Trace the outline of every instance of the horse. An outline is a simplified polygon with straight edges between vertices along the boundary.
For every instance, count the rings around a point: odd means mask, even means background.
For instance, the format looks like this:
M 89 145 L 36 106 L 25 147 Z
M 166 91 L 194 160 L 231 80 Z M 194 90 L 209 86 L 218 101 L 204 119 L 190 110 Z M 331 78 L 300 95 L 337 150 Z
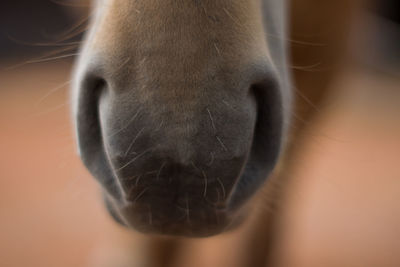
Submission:
M 294 30 L 310 24 L 304 23 L 304 10 L 311 9 L 309 16 L 321 19 L 330 25 L 347 25 L 356 1 L 336 1 L 328 4 L 317 1 L 291 1 L 292 15 L 288 1 L 266 0 L 221 1 L 201 0 L 164 0 L 128 1 L 97 0 L 92 2 L 92 19 L 74 73 L 72 92 L 72 108 L 80 157 L 87 168 L 100 184 L 106 208 L 116 222 L 148 236 L 167 250 L 180 239 L 219 236 L 227 232 L 238 233 L 238 240 L 252 240 L 258 247 L 249 245 L 252 257 L 242 266 L 264 266 L 272 227 L 270 223 L 275 213 L 272 207 L 281 199 L 288 179 L 284 175 L 293 145 L 303 126 L 293 117 L 310 118 L 326 93 L 326 84 L 333 75 L 335 67 L 323 73 L 301 73 L 308 67 L 294 67 L 295 90 L 290 62 L 308 49 L 318 58 L 328 54 L 328 63 L 336 62 L 344 43 L 346 27 L 328 28 L 326 34 L 315 38 L 309 43 L 292 40 L 288 30 L 289 16 Z M 318 46 L 318 40 L 331 46 Z M 322 8 L 327 12 L 314 12 Z

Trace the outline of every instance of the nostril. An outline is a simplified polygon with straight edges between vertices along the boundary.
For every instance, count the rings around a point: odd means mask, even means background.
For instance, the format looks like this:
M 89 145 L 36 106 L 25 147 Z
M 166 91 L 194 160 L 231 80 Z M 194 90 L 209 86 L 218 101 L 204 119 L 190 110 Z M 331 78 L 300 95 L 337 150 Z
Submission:
M 282 97 L 277 77 L 271 74 L 259 82 L 253 84 L 250 89 L 251 95 L 253 95 L 256 101 L 257 110 L 252 142 L 250 149 L 249 158 L 242 175 L 239 179 L 236 185 L 229 204 L 229 208 L 237 208 L 257 190 L 274 167 L 278 159 L 281 150 L 283 129 L 283 116 Z
M 80 81 L 79 87 L 82 87 L 79 89 L 85 93 L 91 94 L 91 96 L 95 96 L 96 100 L 98 98 L 101 91 L 106 87 L 107 83 L 105 79 L 95 71 L 91 70 L 87 70 L 84 74 Z
M 78 134 L 78 143 L 80 150 L 84 145 L 85 149 L 90 149 L 90 153 L 94 153 L 101 148 L 101 144 L 102 136 L 100 124 L 99 111 L 98 106 L 101 93 L 106 84 L 105 80 L 96 76 L 87 74 L 85 78 L 82 81 L 79 89 L 79 93 L 77 101 L 78 105 L 76 113 L 77 128 Z M 84 162 L 86 161 L 84 156 L 83 158 Z
M 109 194 L 113 196 L 117 199 L 121 199 L 121 191 L 116 184 L 116 180 L 112 171 L 104 146 L 103 135 L 100 121 L 99 110 L 99 104 L 101 96 L 107 87 L 107 82 L 102 78 L 87 72 L 76 89 L 78 92 L 74 100 L 77 104 L 75 108 L 75 119 L 78 143 L 78 147 L 82 161 L 89 170 L 99 181 L 102 184 Z
M 252 86 L 252 91 L 255 95 L 257 106 L 257 115 L 254 133 L 254 142 L 260 145 L 252 148 L 252 153 L 256 154 L 257 156 L 265 159 L 266 155 L 272 155 L 266 151 L 273 151 L 277 149 L 276 145 L 280 145 L 280 142 L 270 143 L 265 140 L 279 140 L 282 133 L 282 105 L 281 101 L 282 97 L 280 94 L 279 85 L 273 75 Z M 268 158 L 267 161 L 269 162 L 274 159 Z

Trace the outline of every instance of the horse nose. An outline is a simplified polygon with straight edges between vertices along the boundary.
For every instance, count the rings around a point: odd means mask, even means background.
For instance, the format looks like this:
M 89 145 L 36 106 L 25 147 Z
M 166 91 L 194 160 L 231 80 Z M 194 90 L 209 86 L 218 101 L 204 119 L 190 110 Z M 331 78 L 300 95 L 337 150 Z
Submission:
M 275 75 L 268 64 L 254 64 L 247 68 L 231 71 L 222 69 L 196 74 L 191 72 L 173 77 L 160 73 L 146 72 L 147 76 L 142 73 L 147 69 L 144 62 L 142 69 L 134 73 L 100 64 L 82 69 L 80 82 L 75 93 L 76 100 L 75 113 L 77 123 L 78 141 L 83 162 L 99 181 L 114 204 L 108 205 L 119 211 L 111 213 L 123 217 L 136 228 L 145 225 L 156 231 L 180 231 L 171 229 L 166 230 L 162 225 L 180 225 L 191 229 L 214 225 L 223 226 L 222 218 L 217 213 L 232 210 L 244 203 L 257 189 L 272 169 L 279 154 L 282 129 L 280 94 Z M 151 209 L 152 226 L 141 214 L 148 214 Z M 104 66 L 115 70 L 114 74 L 104 70 Z M 185 219 L 191 206 L 194 211 Z M 224 71 L 225 76 L 216 74 Z

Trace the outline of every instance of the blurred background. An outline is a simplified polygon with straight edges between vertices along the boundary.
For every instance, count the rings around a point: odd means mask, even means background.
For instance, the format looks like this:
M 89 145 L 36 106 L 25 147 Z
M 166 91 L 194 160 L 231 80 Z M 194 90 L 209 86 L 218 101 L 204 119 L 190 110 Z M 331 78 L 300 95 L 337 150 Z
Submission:
M 292 62 L 296 87 L 301 88 L 308 86 L 316 92 L 315 84 L 330 92 L 322 108 L 303 100 L 314 115 L 299 119 L 305 128 L 296 142 L 296 155 L 289 171 L 291 178 L 286 196 L 282 201 L 282 209 L 274 260 L 274 267 L 358 267 L 400 267 L 400 10 L 396 0 L 365 1 L 352 16 L 346 16 L 350 1 L 330 1 L 292 0 Z M 110 219 L 103 206 L 97 185 L 80 162 L 76 152 L 69 108 L 70 77 L 80 40 L 87 27 L 89 9 L 87 1 L 25 0 L 1 0 L 0 8 L 0 266 L 61 266 L 130 266 L 131 259 L 142 252 L 141 236 L 121 228 Z M 232 258 L 218 251 L 210 240 L 203 240 L 203 247 L 193 252 L 193 258 L 181 258 L 182 266 L 235 266 L 217 258 Z M 325 33 L 340 39 L 345 46 L 340 49 L 333 38 L 318 42 Z M 334 68 L 335 72 L 326 79 L 321 78 Z M 343 36 L 332 33 L 347 32 Z

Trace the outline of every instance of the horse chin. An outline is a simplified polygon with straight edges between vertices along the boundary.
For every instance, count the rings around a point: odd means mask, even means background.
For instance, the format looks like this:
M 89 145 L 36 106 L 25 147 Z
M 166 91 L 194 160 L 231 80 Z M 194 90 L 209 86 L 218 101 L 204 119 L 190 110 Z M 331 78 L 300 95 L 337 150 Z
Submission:
M 237 229 L 245 220 L 248 216 L 248 209 L 243 207 L 235 211 L 231 210 L 214 208 L 205 208 L 192 211 L 178 206 L 170 207 L 171 206 L 158 207 L 157 210 L 163 210 L 160 212 L 152 212 L 149 205 L 142 205 L 138 203 L 132 203 L 128 202 L 124 204 L 118 203 L 106 195 L 105 200 L 106 206 L 109 213 L 114 220 L 121 225 L 144 234 L 151 235 L 169 236 L 195 238 L 208 237 L 217 235 Z M 165 221 L 159 220 L 160 216 L 168 217 Z
M 145 194 L 146 190 L 142 191 L 143 193 L 136 196 L 135 199 L 117 199 L 105 191 L 103 193 L 106 208 L 113 219 L 118 223 L 123 226 L 147 235 L 169 236 L 195 238 L 208 237 L 217 235 L 232 231 L 240 227 L 247 219 L 251 210 L 249 206 L 253 200 L 255 194 L 248 195 L 242 188 L 236 188 L 224 202 L 217 203 L 213 203 L 202 195 L 194 195 L 184 198 L 177 196 L 172 199 L 166 199 L 162 192 L 153 189 L 153 194 Z M 237 180 L 238 186 L 242 179 L 247 179 L 249 173 L 245 173 L 248 169 L 247 163 L 243 172 Z

